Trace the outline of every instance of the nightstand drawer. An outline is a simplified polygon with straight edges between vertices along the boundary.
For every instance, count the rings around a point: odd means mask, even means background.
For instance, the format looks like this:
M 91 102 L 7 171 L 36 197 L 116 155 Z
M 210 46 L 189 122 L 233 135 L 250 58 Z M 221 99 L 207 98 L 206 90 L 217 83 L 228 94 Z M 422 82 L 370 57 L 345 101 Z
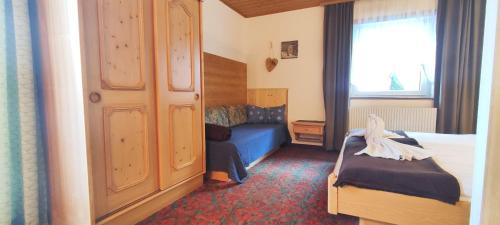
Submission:
M 294 133 L 312 134 L 322 135 L 323 134 L 322 127 L 314 126 L 306 126 L 296 125 L 292 128 L 294 129 Z

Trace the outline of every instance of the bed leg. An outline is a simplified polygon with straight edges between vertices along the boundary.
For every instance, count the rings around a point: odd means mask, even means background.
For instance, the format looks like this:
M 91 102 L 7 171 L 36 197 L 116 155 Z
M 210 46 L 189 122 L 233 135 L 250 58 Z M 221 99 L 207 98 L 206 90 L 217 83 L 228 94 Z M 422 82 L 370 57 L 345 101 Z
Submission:
M 359 225 L 390 225 L 392 224 L 376 221 L 363 218 L 360 218 Z
M 222 182 L 226 182 L 230 181 L 229 176 L 228 178 L 228 173 L 224 172 L 216 171 L 211 171 L 206 174 L 208 174 L 208 178 L 214 180 L 220 181 Z

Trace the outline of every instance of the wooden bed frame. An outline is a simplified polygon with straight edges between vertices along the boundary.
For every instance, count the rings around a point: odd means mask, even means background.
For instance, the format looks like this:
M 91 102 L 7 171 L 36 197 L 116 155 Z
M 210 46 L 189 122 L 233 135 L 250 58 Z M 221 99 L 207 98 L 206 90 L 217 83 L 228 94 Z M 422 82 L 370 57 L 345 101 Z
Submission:
M 341 187 L 334 187 L 333 185 L 337 178 L 333 172 L 328 178 L 328 212 L 331 214 L 345 214 L 360 217 L 360 225 L 377 224 L 381 225 L 386 224 L 419 225 L 465 225 L 469 223 L 470 205 L 470 201 L 460 201 L 454 205 L 448 204 L 437 200 L 406 195 L 389 192 L 360 188 L 348 185 Z

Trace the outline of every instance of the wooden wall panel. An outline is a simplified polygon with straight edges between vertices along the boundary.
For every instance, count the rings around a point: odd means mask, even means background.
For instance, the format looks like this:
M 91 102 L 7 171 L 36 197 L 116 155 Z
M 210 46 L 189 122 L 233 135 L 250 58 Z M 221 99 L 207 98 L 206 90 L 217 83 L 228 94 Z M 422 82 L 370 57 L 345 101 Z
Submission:
M 258 89 L 248 89 L 247 94 L 247 104 L 255 105 L 261 107 L 272 107 L 285 105 L 285 121 L 287 121 L 288 107 L 288 89 L 284 88 L 260 88 Z
M 204 74 L 205 84 L 205 106 L 229 105 L 246 104 L 247 100 L 247 65 L 243 63 L 208 53 L 204 53 L 204 66 L 205 70 Z
M 248 95 L 247 99 L 248 104 L 252 104 L 261 107 L 272 107 L 284 105 L 288 105 L 288 89 L 284 88 L 261 88 L 257 89 L 248 89 Z

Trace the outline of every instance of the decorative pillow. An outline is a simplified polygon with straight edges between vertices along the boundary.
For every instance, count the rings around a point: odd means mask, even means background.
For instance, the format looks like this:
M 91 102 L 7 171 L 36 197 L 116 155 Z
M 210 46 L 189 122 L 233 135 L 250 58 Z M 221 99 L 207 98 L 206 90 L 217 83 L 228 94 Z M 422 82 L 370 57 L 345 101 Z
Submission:
M 210 107 L 206 108 L 205 117 L 205 123 L 217 125 L 225 127 L 229 127 L 229 122 L 227 110 L 225 107 L 221 106 L 218 106 L 214 107 Z
M 282 106 L 266 108 L 267 112 L 267 122 L 270 123 L 285 123 L 285 105 L 282 105 Z
M 206 137 L 208 140 L 219 141 L 225 141 L 230 139 L 232 133 L 231 128 L 212 124 L 205 124 L 205 129 Z
M 266 109 L 256 106 L 252 105 L 248 105 L 247 108 L 247 122 L 250 123 L 267 123 Z
M 247 121 L 247 114 L 246 109 L 244 105 L 237 105 L 233 106 L 227 106 L 226 108 L 228 113 L 229 121 L 229 126 L 231 127 L 246 123 Z

